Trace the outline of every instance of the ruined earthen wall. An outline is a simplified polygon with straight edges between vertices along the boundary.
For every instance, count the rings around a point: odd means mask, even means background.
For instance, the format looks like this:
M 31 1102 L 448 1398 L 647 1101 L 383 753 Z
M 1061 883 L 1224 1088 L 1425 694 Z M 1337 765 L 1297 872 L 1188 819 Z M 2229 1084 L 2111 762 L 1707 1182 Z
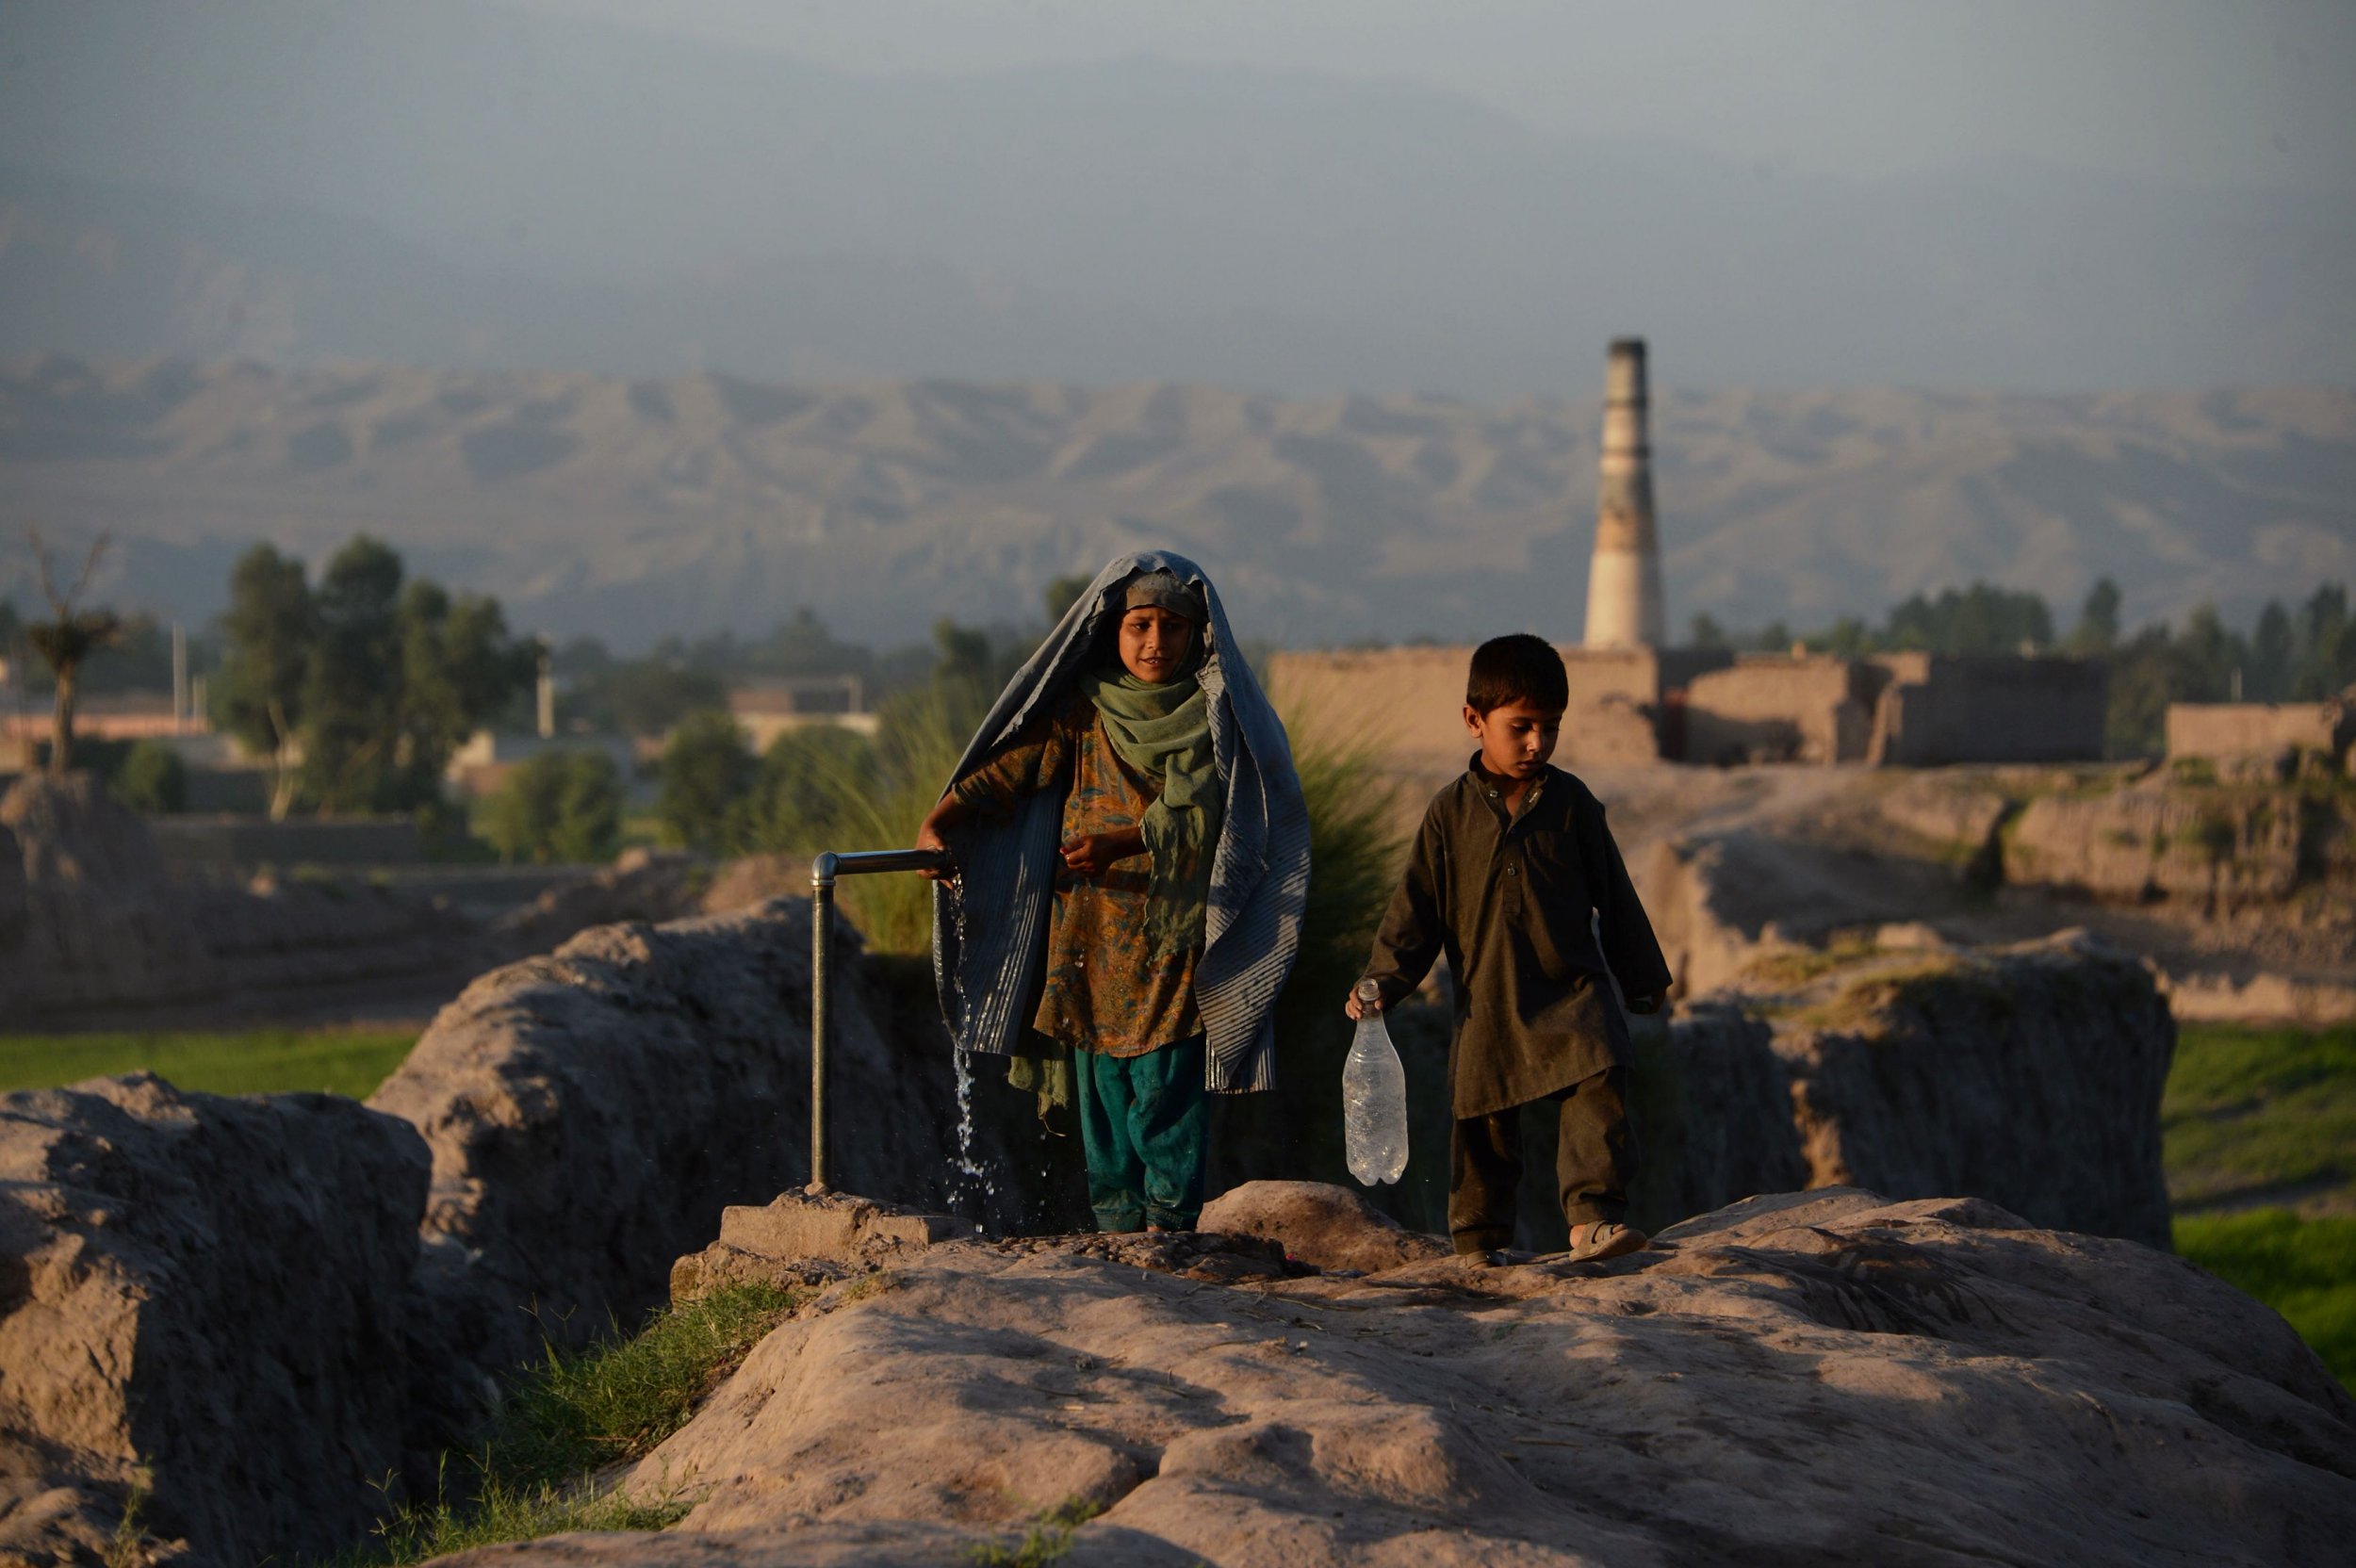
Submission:
M 1367 745 L 1396 773 L 1454 772 L 1475 749 L 1461 719 L 1470 646 L 1422 646 L 1371 650 L 1279 652 L 1268 666 L 1271 695 L 1299 739 Z M 1723 662 L 1731 656 L 1700 650 L 1595 649 L 1559 645 L 1565 662 L 1571 697 L 1556 763 L 1569 767 L 1653 762 L 1661 758 L 1656 721 L 1668 677 Z
M 2168 758 L 2226 759 L 2269 757 L 2295 749 L 2335 755 L 2349 743 L 2348 729 L 2355 721 L 2343 704 L 2335 701 L 2298 703 L 2169 704 L 2166 716 L 2166 742 Z
M 1691 681 L 1685 705 L 1683 760 L 1706 764 L 1759 761 L 1825 763 L 1864 760 L 1869 745 L 1877 676 L 1871 666 L 1829 656 L 1747 655 L 1729 667 L 1700 674 Z
M 270 864 L 368 865 L 415 864 L 422 858 L 416 820 L 406 814 L 334 820 L 271 821 L 262 817 L 167 817 L 151 820 L 147 827 L 163 860 L 172 868 L 233 867 Z
M 1442 772 L 1461 769 L 1473 747 L 1461 718 L 1470 648 L 1427 646 L 1339 652 L 1290 651 L 1276 653 L 1268 667 L 1269 694 L 1299 743 L 1368 748 L 1395 772 Z
M 1925 766 L 1968 762 L 2051 762 L 2098 760 L 2103 756 L 2108 677 L 2101 662 L 2067 658 L 1907 653 L 1879 656 L 1872 662 L 1890 673 L 1875 711 L 1868 760 L 1884 765 Z

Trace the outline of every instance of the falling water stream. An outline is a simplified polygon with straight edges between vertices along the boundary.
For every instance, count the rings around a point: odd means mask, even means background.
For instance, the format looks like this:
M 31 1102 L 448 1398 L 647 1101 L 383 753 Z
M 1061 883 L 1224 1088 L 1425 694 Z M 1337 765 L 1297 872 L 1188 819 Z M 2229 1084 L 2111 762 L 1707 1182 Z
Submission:
M 957 1149 L 952 1167 L 951 1197 L 957 1210 L 974 1221 L 977 1231 L 983 1229 L 990 1200 L 995 1196 L 995 1183 L 973 1156 L 973 1082 L 972 1054 L 952 1043 L 958 1116 L 957 1132 Z M 960 878 L 935 885 L 949 901 L 957 951 L 962 954 L 966 937 L 966 914 Z M 966 1015 L 960 967 L 951 974 L 958 1017 Z

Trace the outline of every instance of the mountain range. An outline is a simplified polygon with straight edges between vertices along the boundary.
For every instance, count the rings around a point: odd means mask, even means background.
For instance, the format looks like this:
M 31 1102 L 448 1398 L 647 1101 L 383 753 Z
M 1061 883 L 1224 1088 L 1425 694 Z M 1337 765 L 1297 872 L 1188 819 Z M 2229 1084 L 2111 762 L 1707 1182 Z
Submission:
M 293 366 L 348 357 L 476 368 L 544 367 L 637 376 L 712 368 L 764 382 L 922 376 L 1116 384 L 1170 380 L 1302 394 L 1436 390 L 1481 399 L 1584 393 L 1610 336 L 1645 334 L 1675 384 L 2044 389 L 2356 382 L 2356 191 L 2154 186 L 2014 159 L 1866 181 L 1711 155 L 1658 140 L 1559 137 L 1464 97 L 1410 83 L 1130 59 L 957 76 L 857 75 L 778 56 L 473 0 L 209 0 L 203 6 L 16 0 L 0 10 L 0 353 L 263 358 Z
M 793 386 L 713 373 L 629 378 L 573 372 L 433 370 L 368 362 L 284 369 L 251 361 L 88 361 L 51 353 L 0 365 L 0 518 L 38 522 L 67 547 L 103 526 L 123 542 L 100 591 L 119 606 L 201 621 L 221 608 L 230 562 L 259 539 L 318 563 L 355 531 L 377 533 L 445 583 L 499 595 L 516 625 L 638 649 L 669 633 L 761 629 L 807 604 L 846 636 L 885 645 L 921 639 L 938 615 L 976 623 L 1030 618 L 1046 582 L 1145 544 L 1178 547 L 1210 569 L 1247 634 L 1294 645 L 1366 638 L 1467 638 L 1518 626 L 1567 640 L 1579 635 L 1593 529 L 1599 403 L 1531 398 L 1481 403 L 1428 395 L 1287 398 L 1171 382 L 1095 387 L 1039 381 L 858 380 Z M 1812 626 L 1980 578 L 2045 594 L 2065 625 L 2097 577 L 2121 584 L 2131 623 L 2215 601 L 2238 622 L 2266 598 L 2301 599 L 2321 580 L 2356 581 L 2356 391 L 2282 387 L 2042 397 L 1896 390 L 1656 392 L 1652 431 L 1671 620 Z M 0 596 L 30 599 L 29 560 L 0 546 Z

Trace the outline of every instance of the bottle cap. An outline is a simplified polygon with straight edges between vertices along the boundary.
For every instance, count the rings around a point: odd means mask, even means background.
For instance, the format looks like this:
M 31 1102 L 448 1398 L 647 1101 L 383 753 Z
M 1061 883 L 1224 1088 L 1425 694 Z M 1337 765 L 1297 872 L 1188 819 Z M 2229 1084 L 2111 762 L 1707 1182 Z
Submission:
M 1380 1002 L 1381 992 L 1378 983 L 1371 979 L 1363 979 L 1356 988 L 1356 997 L 1362 1002 L 1369 1003 Z

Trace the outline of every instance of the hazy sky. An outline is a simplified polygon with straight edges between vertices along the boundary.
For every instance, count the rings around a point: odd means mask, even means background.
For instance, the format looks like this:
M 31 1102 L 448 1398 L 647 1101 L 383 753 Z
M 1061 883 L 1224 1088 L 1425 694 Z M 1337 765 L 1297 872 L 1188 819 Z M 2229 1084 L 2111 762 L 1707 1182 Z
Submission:
M 2015 155 L 2161 182 L 2260 183 L 2356 191 L 2356 5 L 2348 0 L 1972 0 L 1972 5 L 1847 0 L 1678 0 L 1674 4 L 1588 4 L 1563 0 L 518 0 L 545 11 L 599 15 L 873 73 L 962 73 L 1151 53 L 1180 60 L 1412 79 L 1468 94 L 1551 130 L 1663 139 L 1756 161 L 1862 177 Z

